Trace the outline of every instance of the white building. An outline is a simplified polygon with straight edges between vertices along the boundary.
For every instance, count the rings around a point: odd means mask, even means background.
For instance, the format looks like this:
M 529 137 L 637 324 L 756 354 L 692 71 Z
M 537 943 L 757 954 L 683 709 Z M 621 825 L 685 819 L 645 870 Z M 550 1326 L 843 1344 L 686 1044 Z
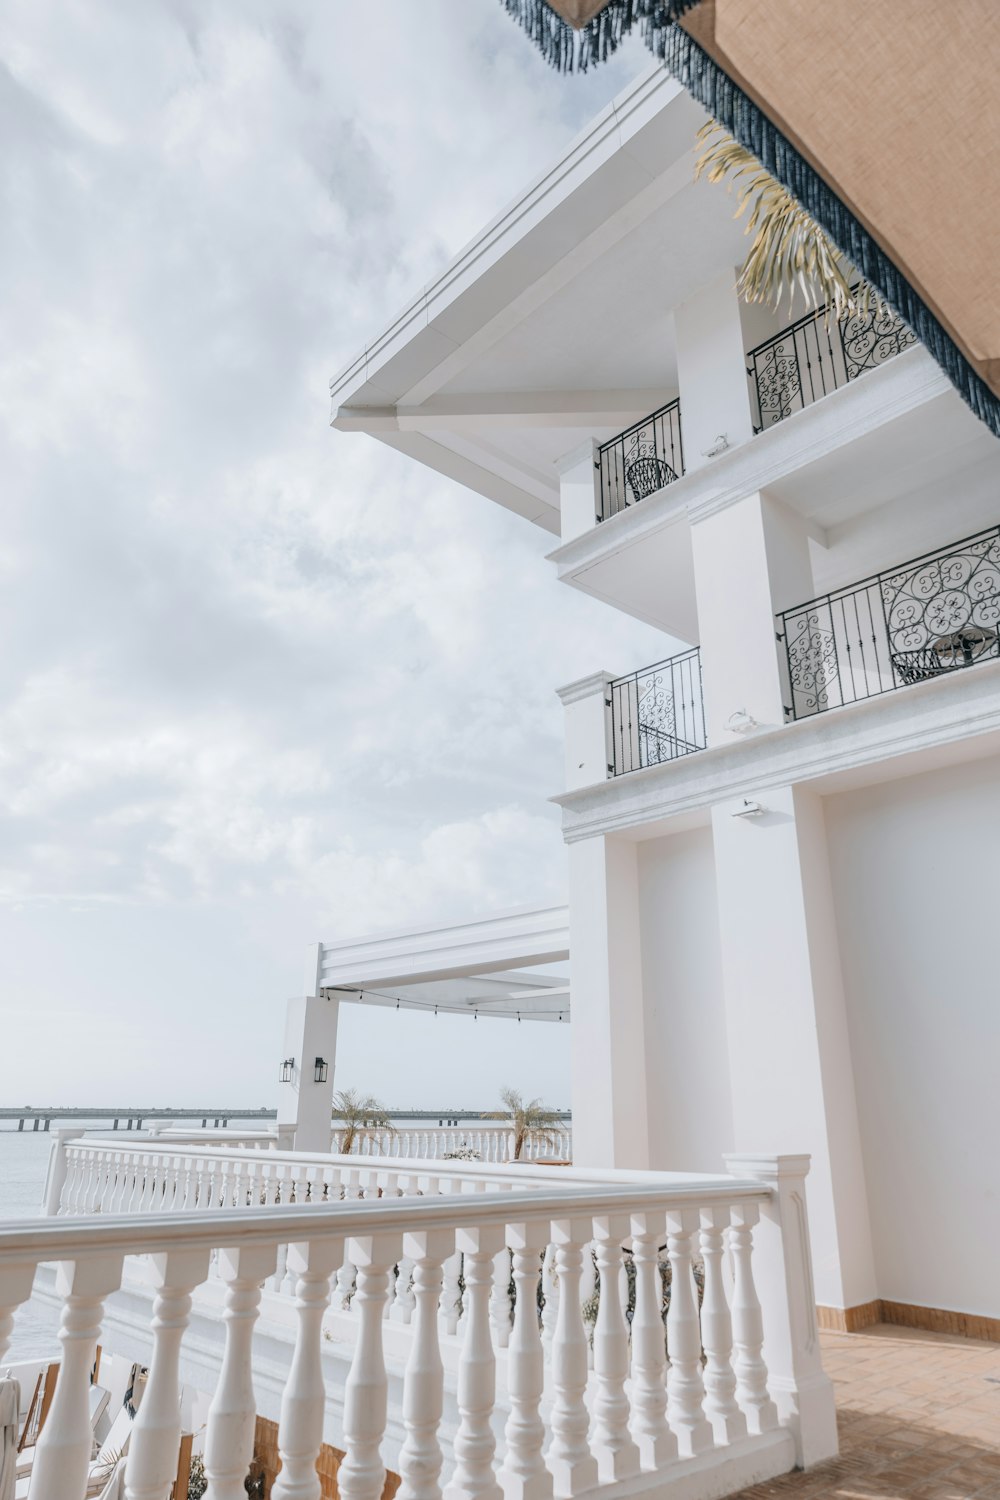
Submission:
M 726 1151 L 807 1150 L 817 1300 L 832 1326 L 859 1326 L 879 1313 L 934 1324 L 936 1309 L 1000 1319 L 992 1246 L 1000 1236 L 1000 1199 L 993 1187 L 994 1071 L 1000 1028 L 993 932 L 1000 894 L 996 855 L 1000 805 L 1000 449 L 910 333 L 885 311 L 841 326 L 798 308 L 778 314 L 741 304 L 733 287 L 747 244 L 724 189 L 693 181 L 693 147 L 703 113 L 662 70 L 653 69 L 596 118 L 560 161 L 494 222 L 332 383 L 335 428 L 372 435 L 533 523 L 562 580 L 664 631 L 660 664 L 595 661 L 592 676 L 559 689 L 566 715 L 566 784 L 558 795 L 569 854 L 574 1156 L 577 1165 L 714 1170 Z

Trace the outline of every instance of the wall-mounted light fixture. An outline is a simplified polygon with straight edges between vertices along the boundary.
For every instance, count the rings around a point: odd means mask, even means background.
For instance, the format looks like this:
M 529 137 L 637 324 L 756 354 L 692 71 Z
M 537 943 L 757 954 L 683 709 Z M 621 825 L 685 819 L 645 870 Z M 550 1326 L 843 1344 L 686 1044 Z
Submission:
M 279 1076 L 279 1081 L 285 1083 L 292 1081 L 295 1062 L 294 1057 L 284 1059 L 281 1065 Z
M 744 798 L 740 806 L 732 811 L 732 816 L 737 817 L 754 817 L 759 816 L 766 810 L 763 805 L 750 799 Z
M 314 1081 L 318 1083 L 323 1083 L 327 1081 L 328 1075 L 328 1066 L 326 1061 L 321 1057 L 317 1056 L 315 1059 L 314 1070 Z

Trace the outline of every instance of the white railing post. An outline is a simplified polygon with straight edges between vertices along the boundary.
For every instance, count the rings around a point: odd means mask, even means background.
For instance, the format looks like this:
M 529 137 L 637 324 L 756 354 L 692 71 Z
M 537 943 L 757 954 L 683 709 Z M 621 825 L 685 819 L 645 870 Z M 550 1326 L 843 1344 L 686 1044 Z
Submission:
M 125 1500 L 164 1500 L 176 1475 L 181 1431 L 179 1366 L 181 1341 L 189 1319 L 193 1289 L 207 1279 L 210 1256 L 209 1250 L 180 1250 L 150 1256 L 150 1275 L 155 1289 L 152 1324 L 153 1342 L 148 1379 L 133 1427 L 125 1474 Z
M 500 1500 L 502 1493 L 493 1468 L 496 1444 L 491 1420 L 496 1398 L 496 1363 L 490 1328 L 490 1299 L 494 1276 L 494 1263 L 505 1238 L 502 1226 L 459 1228 L 455 1245 L 464 1258 L 465 1302 L 463 1341 L 458 1368 L 457 1401 L 460 1421 L 454 1441 L 455 1468 L 444 1492 L 445 1500 Z
M 806 1468 L 838 1454 L 835 1405 L 832 1385 L 822 1368 L 806 1206 L 805 1179 L 809 1166 L 809 1156 L 726 1155 L 727 1168 L 736 1176 L 758 1180 L 770 1190 L 770 1200 L 763 1206 L 755 1239 L 753 1266 L 763 1319 L 763 1355 L 768 1373 L 768 1387 L 777 1407 L 779 1421 L 794 1434 L 798 1464 Z
M 325 1398 L 321 1354 L 323 1317 L 330 1300 L 330 1280 L 343 1255 L 343 1240 L 334 1237 L 290 1244 L 287 1248 L 287 1265 L 297 1277 L 296 1288 L 297 1329 L 293 1356 L 281 1403 L 278 1443 L 282 1466 L 272 1492 L 272 1500 L 320 1500 L 321 1488 L 315 1465 L 322 1445 Z
M 639 1450 L 629 1431 L 629 1404 L 624 1390 L 629 1371 L 628 1329 L 622 1301 L 623 1262 L 622 1241 L 629 1227 L 627 1218 L 614 1215 L 594 1219 L 595 1252 L 600 1281 L 599 1308 L 593 1336 L 594 1369 L 596 1377 L 596 1394 L 593 1406 L 594 1424 L 592 1447 L 597 1458 L 600 1478 L 603 1483 L 616 1482 L 638 1473 L 640 1468 Z
M 380 1500 L 386 1476 L 380 1449 L 387 1421 L 387 1383 L 383 1346 L 383 1314 L 389 1293 L 390 1274 L 400 1255 L 399 1235 L 376 1235 L 349 1239 L 347 1247 L 348 1260 L 356 1267 L 357 1287 L 354 1302 L 359 1324 L 353 1359 L 344 1387 L 343 1429 L 345 1456 L 336 1475 L 340 1500 Z
M 413 1338 L 404 1374 L 402 1413 L 406 1436 L 399 1455 L 400 1500 L 441 1500 L 440 1476 L 444 1461 L 438 1433 L 443 1411 L 444 1373 L 439 1344 L 438 1311 L 443 1285 L 443 1262 L 454 1253 L 455 1234 L 451 1230 L 417 1231 L 404 1236 L 404 1251 L 413 1268 L 414 1292 Z
M 253 1456 L 256 1409 L 252 1367 L 252 1339 L 259 1308 L 263 1280 L 275 1272 L 276 1248 L 222 1248 L 219 1253 L 219 1275 L 227 1287 L 223 1317 L 225 1328 L 225 1350 L 215 1393 L 209 1408 L 204 1453 L 205 1470 L 208 1483 L 204 1500 L 245 1500 L 244 1482 Z
M 18 1307 L 30 1298 L 36 1268 L 34 1262 L 10 1264 L 0 1267 L 0 1362 L 4 1357 L 10 1344 L 14 1324 L 14 1316 Z
M 553 1481 L 541 1455 L 546 1431 L 538 1411 L 544 1390 L 544 1355 L 540 1334 L 537 1299 L 541 1257 L 547 1243 L 549 1224 L 517 1222 L 507 1225 L 507 1239 L 512 1251 L 512 1266 L 515 1289 L 514 1318 L 507 1349 L 507 1385 L 511 1410 L 505 1428 L 506 1454 L 498 1477 L 506 1500 L 548 1500 L 553 1493 Z
M 633 1257 L 635 1266 L 635 1306 L 632 1324 L 632 1436 L 639 1449 L 642 1469 L 655 1471 L 677 1456 L 677 1444 L 667 1422 L 666 1361 L 665 1331 L 663 1317 L 663 1290 L 659 1264 L 659 1247 L 665 1243 L 665 1216 L 662 1212 L 635 1214 L 631 1220 Z
M 58 1215 L 67 1174 L 67 1158 L 66 1147 L 68 1142 L 83 1135 L 83 1131 L 71 1128 L 58 1128 L 54 1134 L 55 1137 L 51 1144 L 43 1197 L 42 1212 L 47 1216 L 54 1216 Z
M 554 1494 L 558 1497 L 572 1497 L 598 1485 L 598 1467 L 588 1445 L 589 1417 L 585 1401 L 588 1372 L 588 1341 L 582 1318 L 580 1289 L 584 1257 L 591 1240 L 591 1220 L 582 1218 L 554 1220 L 551 1227 L 555 1256 L 555 1273 L 559 1289 L 557 1312 L 550 1354 L 554 1395 L 550 1419 L 553 1436 L 547 1456 L 547 1464 L 553 1476 Z
M 123 1256 L 112 1254 L 58 1264 L 55 1288 L 63 1300 L 59 1337 L 62 1347 L 62 1357 L 52 1404 L 37 1444 L 29 1488 L 30 1500 L 63 1500 L 85 1494 L 93 1437 L 89 1411 L 89 1382 L 101 1325 L 104 1301 L 121 1283 Z

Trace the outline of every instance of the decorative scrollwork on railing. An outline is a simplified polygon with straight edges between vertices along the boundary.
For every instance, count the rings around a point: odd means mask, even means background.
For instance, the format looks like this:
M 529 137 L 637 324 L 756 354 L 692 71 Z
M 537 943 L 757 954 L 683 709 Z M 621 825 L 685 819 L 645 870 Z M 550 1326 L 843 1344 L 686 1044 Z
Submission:
M 780 616 L 794 717 L 802 717 L 930 679 L 983 660 L 1000 658 L 1000 529 L 994 529 L 787 612 Z
M 597 520 L 601 521 L 651 495 L 677 479 L 684 471 L 679 402 L 674 400 L 599 448 L 597 463 L 600 478 Z
M 835 635 L 832 629 L 824 627 L 816 610 L 808 610 L 792 622 L 786 622 L 789 676 L 795 702 L 804 713 L 818 712 L 829 706 L 829 690 L 837 677 L 837 659 Z
M 887 361 L 918 342 L 915 334 L 886 304 L 877 302 L 874 297 L 868 311 L 841 320 L 840 331 L 849 381 Z
M 756 385 L 761 427 L 768 427 L 785 418 L 801 403 L 802 389 L 798 359 L 793 338 L 781 338 L 766 349 L 756 366 Z
M 694 648 L 668 660 L 612 682 L 607 705 L 610 710 L 610 743 L 609 776 L 671 761 L 706 747 L 699 651 Z

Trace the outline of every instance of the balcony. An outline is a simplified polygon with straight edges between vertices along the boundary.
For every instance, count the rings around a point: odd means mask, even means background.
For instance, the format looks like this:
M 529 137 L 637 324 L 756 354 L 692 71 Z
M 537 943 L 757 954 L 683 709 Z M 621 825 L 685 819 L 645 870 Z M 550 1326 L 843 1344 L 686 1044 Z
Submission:
M 907 325 L 886 307 L 873 303 L 868 312 L 836 319 L 823 308 L 805 316 L 747 353 L 754 431 L 761 432 L 889 360 L 919 342 Z
M 785 710 L 791 718 L 802 719 L 1000 657 L 1000 528 L 996 527 L 778 615 L 778 639 L 783 645 L 790 701 Z
M 599 472 L 597 523 L 665 488 L 684 473 L 679 400 L 675 399 L 599 448 L 596 466 Z
M 319 1494 L 315 1465 L 331 1446 L 340 1459 L 336 1491 L 346 1500 L 376 1500 L 400 1478 L 407 1494 L 444 1494 L 456 1500 L 550 1496 L 725 1495 L 836 1453 L 832 1390 L 822 1371 L 813 1310 L 804 1182 L 807 1157 L 729 1157 L 730 1174 L 709 1176 L 369 1159 L 213 1148 L 116 1145 L 105 1138 L 57 1144 L 51 1182 L 61 1180 L 57 1215 L 0 1230 L 0 1358 L 5 1358 L 13 1309 L 37 1298 L 60 1309 L 65 1350 L 54 1399 L 34 1454 L 32 1500 L 84 1500 L 90 1465 L 89 1383 L 96 1348 L 149 1364 L 148 1380 L 122 1458 L 127 1495 L 165 1495 L 176 1468 L 182 1400 L 215 1384 L 203 1439 L 206 1469 L 220 1493 L 237 1493 L 254 1455 L 255 1416 L 277 1419 L 283 1494 Z
M 608 778 L 677 759 L 707 748 L 699 647 L 687 651 L 611 682 L 606 703 L 610 720 Z

